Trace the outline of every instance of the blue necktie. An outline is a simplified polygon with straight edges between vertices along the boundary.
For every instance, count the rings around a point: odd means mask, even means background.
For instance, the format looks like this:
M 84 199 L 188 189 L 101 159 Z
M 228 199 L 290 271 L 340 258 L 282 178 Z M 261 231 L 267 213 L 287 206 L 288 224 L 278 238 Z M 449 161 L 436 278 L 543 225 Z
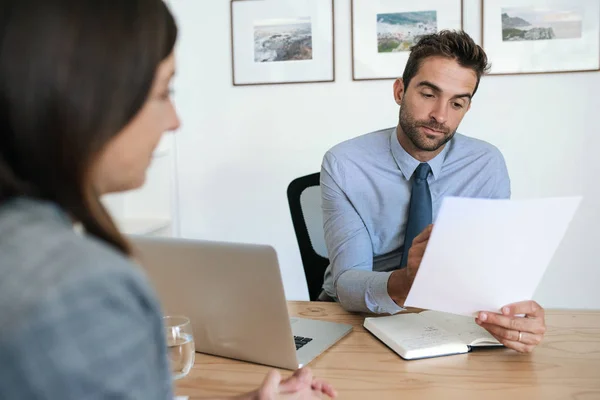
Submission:
M 428 225 L 432 223 L 432 201 L 427 178 L 431 170 L 429 164 L 425 163 L 421 163 L 417 168 L 413 175 L 413 180 L 411 196 L 402 258 L 400 268 L 407 266 L 408 253 L 413 241 L 415 237 L 425 229 Z

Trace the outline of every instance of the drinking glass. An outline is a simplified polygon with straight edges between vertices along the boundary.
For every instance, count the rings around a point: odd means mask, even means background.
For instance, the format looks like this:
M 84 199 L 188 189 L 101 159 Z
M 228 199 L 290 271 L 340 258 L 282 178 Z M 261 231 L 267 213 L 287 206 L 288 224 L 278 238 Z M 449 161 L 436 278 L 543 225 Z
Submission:
M 172 376 L 174 380 L 180 379 L 187 376 L 194 364 L 195 356 L 195 350 L 193 334 L 191 324 L 189 318 L 182 316 L 165 316 L 163 319 L 170 362 Z

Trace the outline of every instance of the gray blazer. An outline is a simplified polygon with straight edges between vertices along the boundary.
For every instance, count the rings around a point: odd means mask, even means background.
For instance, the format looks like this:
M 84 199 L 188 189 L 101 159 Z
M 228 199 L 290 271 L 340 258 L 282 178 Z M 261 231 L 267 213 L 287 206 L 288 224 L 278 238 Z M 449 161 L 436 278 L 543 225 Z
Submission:
M 159 305 L 148 282 L 139 268 L 125 257 L 97 240 L 76 233 L 66 215 L 52 204 L 22 198 L 0 205 L 0 399 L 172 399 L 172 393 L 168 361 Z

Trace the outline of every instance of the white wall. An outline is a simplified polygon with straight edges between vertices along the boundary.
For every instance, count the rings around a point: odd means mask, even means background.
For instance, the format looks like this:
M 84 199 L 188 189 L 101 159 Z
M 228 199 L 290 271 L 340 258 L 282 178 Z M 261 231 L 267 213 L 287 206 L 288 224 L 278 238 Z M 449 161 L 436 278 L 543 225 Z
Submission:
M 278 252 L 288 299 L 308 299 L 303 272 L 286 200 L 286 185 L 296 177 L 318 171 L 323 153 L 336 143 L 373 130 L 396 125 L 398 111 L 392 97 L 392 81 L 351 82 L 350 0 L 335 0 L 336 83 L 242 87 L 232 87 L 229 0 L 170 0 L 180 28 L 175 98 L 183 124 L 175 139 L 177 161 L 179 232 L 183 237 L 272 244 Z M 492 76 L 484 78 L 471 110 L 458 131 L 495 143 L 504 153 L 512 180 L 513 198 L 583 194 L 585 199 L 569 231 L 540 286 L 535 298 L 547 307 L 600 308 L 600 268 L 596 251 L 600 242 L 600 188 L 598 184 L 600 173 L 600 131 L 596 116 L 600 114 L 600 103 L 596 94 L 600 86 L 600 72 L 544 75 Z M 465 29 L 479 41 L 479 0 L 465 0 Z

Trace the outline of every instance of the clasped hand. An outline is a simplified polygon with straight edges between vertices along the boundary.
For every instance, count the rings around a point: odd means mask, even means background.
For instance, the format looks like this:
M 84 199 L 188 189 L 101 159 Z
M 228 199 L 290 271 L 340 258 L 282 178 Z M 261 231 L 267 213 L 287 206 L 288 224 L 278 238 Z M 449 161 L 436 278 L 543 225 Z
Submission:
M 258 400 L 282 400 L 287 399 L 302 400 L 323 399 L 325 395 L 334 398 L 338 395 L 330 384 L 318 378 L 314 378 L 311 370 L 305 367 L 297 370 L 288 378 L 282 380 L 281 374 L 276 370 L 271 370 L 266 377 L 259 389 L 247 396 L 242 396 L 241 399 Z

